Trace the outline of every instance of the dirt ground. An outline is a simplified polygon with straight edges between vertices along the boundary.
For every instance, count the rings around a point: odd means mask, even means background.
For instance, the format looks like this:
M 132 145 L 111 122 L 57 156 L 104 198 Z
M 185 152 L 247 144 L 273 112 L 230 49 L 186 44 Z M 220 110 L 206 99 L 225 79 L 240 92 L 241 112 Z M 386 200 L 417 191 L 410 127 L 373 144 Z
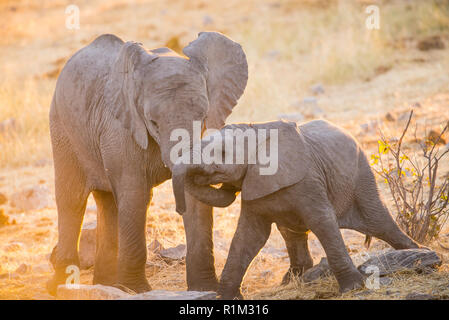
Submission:
M 343 127 L 356 137 L 369 156 L 377 151 L 378 130 L 364 130 L 364 125 L 378 119 L 382 130 L 388 137 L 397 137 L 405 124 L 403 115 L 413 107 L 415 114 L 414 121 L 423 129 L 441 129 L 449 118 L 449 18 L 437 8 L 406 1 L 378 1 L 382 15 L 381 29 L 372 36 L 361 23 L 365 20 L 364 1 L 348 6 L 337 1 L 245 1 L 229 0 L 224 2 L 192 1 L 101 1 L 72 1 L 80 7 L 80 30 L 65 29 L 65 8 L 69 3 L 61 0 L 37 2 L 25 1 L 0 1 L 0 121 L 11 118 L 17 119 L 18 127 L 14 136 L 0 136 L 0 192 L 8 197 L 29 187 L 41 185 L 47 188 L 52 198 L 48 207 L 40 210 L 21 211 L 7 203 L 0 206 L 13 224 L 0 227 L 0 299 L 54 299 L 46 293 L 45 284 L 52 274 L 47 258 L 57 240 L 57 213 L 54 198 L 54 175 L 48 131 L 48 111 L 55 82 L 60 69 L 70 55 L 102 33 L 115 33 L 124 39 L 140 41 L 149 48 L 167 45 L 179 50 L 203 30 L 219 30 L 242 44 L 249 62 L 249 81 L 245 93 L 227 122 L 273 120 L 281 113 L 302 112 L 306 119 L 325 118 Z M 283 240 L 274 225 L 269 241 L 250 267 L 243 283 L 242 292 L 249 299 L 401 299 L 411 292 L 429 293 L 442 298 L 449 298 L 449 250 L 449 225 L 445 225 L 439 240 L 427 245 L 440 254 L 444 263 L 436 273 L 427 275 L 399 274 L 393 278 L 393 283 L 378 290 L 351 292 L 340 296 L 336 282 L 332 277 L 311 285 L 298 283 L 285 287 L 278 286 L 289 264 Z M 182 220 L 175 210 L 170 180 L 155 189 L 147 220 L 147 244 L 156 239 L 168 248 L 185 242 Z M 230 207 L 214 210 L 214 236 L 217 274 L 221 272 L 239 215 L 240 197 Z M 186 290 L 185 266 L 182 262 L 168 264 L 154 255 L 148 255 L 147 276 L 153 289 Z M 363 247 L 364 235 L 348 230 L 341 230 L 351 255 L 388 248 L 387 243 L 374 239 L 370 249 Z M 418 41 L 436 35 L 445 44 L 444 48 L 423 51 L 417 48 Z M 322 85 L 324 93 L 316 94 L 317 105 L 310 110 L 300 103 L 303 99 L 314 95 L 310 88 L 317 83 Z M 315 264 L 325 255 L 319 241 L 311 233 L 310 248 Z M 387 186 L 379 177 L 378 184 L 385 201 L 394 215 L 393 203 Z M 84 223 L 95 220 L 94 200 L 90 197 Z M 81 283 L 91 283 L 93 272 L 92 268 L 82 272 Z M 449 174 L 449 161 L 442 161 L 440 169 L 442 175 Z M 24 273 L 15 272 L 22 263 L 32 267 Z M 393 115 L 394 121 L 385 120 L 386 113 Z M 402 27 L 392 28 L 395 23 Z

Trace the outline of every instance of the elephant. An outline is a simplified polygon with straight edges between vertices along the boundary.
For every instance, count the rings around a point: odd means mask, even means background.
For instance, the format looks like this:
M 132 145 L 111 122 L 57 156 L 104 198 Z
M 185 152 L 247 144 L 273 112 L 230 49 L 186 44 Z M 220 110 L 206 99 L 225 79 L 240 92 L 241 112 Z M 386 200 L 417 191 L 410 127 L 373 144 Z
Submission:
M 145 276 L 145 266 L 147 255 L 145 233 L 147 208 L 152 195 L 152 188 L 171 178 L 172 161 L 169 153 L 175 143 L 170 135 L 175 129 L 182 128 L 191 134 L 191 141 L 201 139 L 201 131 L 195 136 L 191 125 L 197 120 L 202 128 L 221 128 L 245 89 L 248 77 L 248 65 L 242 46 L 219 32 L 200 32 L 197 39 L 183 49 L 184 56 L 166 48 L 147 50 L 141 44 L 131 41 L 125 42 L 118 37 L 110 34 L 101 35 L 70 58 L 59 75 L 52 100 L 49 116 L 55 175 L 55 192 L 58 215 L 58 241 L 49 258 L 56 272 L 47 284 L 48 291 L 54 295 L 58 285 L 67 282 L 66 268 L 71 265 L 79 266 L 78 244 L 87 198 L 92 192 L 97 205 L 97 243 L 93 283 L 127 288 L 138 293 L 152 289 Z M 214 267 L 212 236 L 212 208 L 187 195 L 188 209 L 183 219 L 187 241 L 187 282 L 190 290 L 215 290 L 218 284 Z
M 298 125 L 294 122 L 277 121 L 252 124 L 245 123 L 228 125 L 201 140 L 201 151 L 209 150 L 214 158 L 197 164 L 179 160 L 172 168 L 172 179 L 177 211 L 182 215 L 186 210 L 185 194 L 190 194 L 202 202 L 217 207 L 226 207 L 234 201 L 237 194 L 241 192 L 241 209 L 238 224 L 220 280 L 218 295 L 223 299 L 242 298 L 240 287 L 248 266 L 265 244 L 270 234 L 272 223 L 296 236 L 302 242 L 292 247 L 287 243 L 287 249 L 291 256 L 301 257 L 297 269 L 305 270 L 313 266 L 307 243 L 307 233 L 312 230 L 323 246 L 331 268 L 342 292 L 362 287 L 365 280 L 355 267 L 346 249 L 340 229 L 352 229 L 371 237 L 382 239 L 396 249 L 418 248 L 418 244 L 405 234 L 394 221 L 381 197 L 367 157 L 358 143 L 349 133 L 325 120 L 314 120 Z M 260 161 L 259 155 L 268 149 L 270 144 L 270 157 L 277 162 L 276 170 L 269 174 L 262 174 L 261 170 L 267 162 Z M 242 149 L 237 141 L 240 133 L 248 142 L 248 146 Z M 256 138 L 251 141 L 249 131 L 253 131 Z M 240 152 L 242 161 L 236 159 Z

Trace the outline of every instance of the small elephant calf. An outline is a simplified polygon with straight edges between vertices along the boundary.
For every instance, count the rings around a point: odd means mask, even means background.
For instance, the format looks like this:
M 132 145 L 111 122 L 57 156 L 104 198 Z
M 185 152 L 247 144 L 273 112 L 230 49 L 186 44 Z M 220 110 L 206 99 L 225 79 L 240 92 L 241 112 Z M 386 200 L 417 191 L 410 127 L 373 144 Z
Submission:
M 346 249 L 339 228 L 351 229 L 384 240 L 396 249 L 418 248 L 417 244 L 398 227 L 380 197 L 373 173 L 365 154 L 354 138 L 343 130 L 326 121 L 316 120 L 298 126 L 294 123 L 281 121 L 252 124 L 233 124 L 226 127 L 201 142 L 202 148 L 211 150 L 211 143 L 226 156 L 232 151 L 228 159 L 233 159 L 234 163 L 216 163 L 187 164 L 180 161 L 173 167 L 173 185 L 178 213 L 182 214 L 185 209 L 184 190 L 201 201 L 214 206 L 223 207 L 232 203 L 240 190 L 242 194 L 241 212 L 237 228 L 221 278 L 218 295 L 224 299 L 241 298 L 240 286 L 248 266 L 264 245 L 269 237 L 272 223 L 276 223 L 280 230 L 287 230 L 296 238 L 286 243 L 292 265 L 302 270 L 313 266 L 307 244 L 307 233 L 310 229 L 318 238 L 326 253 L 330 265 L 342 292 L 363 287 L 363 277 L 356 269 Z M 257 139 L 256 148 L 247 148 L 242 161 L 237 161 L 238 139 L 231 139 L 225 134 L 231 132 L 253 130 Z M 277 170 L 272 174 L 261 174 L 262 166 L 258 156 L 265 151 L 270 145 L 270 159 L 274 157 L 277 145 Z M 221 189 L 212 186 L 220 183 Z M 265 133 L 259 135 L 262 128 Z M 276 143 L 271 143 L 275 137 Z

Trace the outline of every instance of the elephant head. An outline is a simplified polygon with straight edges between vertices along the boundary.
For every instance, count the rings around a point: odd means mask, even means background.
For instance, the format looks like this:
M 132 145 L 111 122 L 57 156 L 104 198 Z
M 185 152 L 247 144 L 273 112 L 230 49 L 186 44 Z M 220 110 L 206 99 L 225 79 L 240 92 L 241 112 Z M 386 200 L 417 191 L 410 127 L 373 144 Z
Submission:
M 242 191 L 242 200 L 249 201 L 261 198 L 301 181 L 310 169 L 310 153 L 305 139 L 296 123 L 280 121 L 273 122 L 254 124 L 235 124 L 226 126 L 215 134 L 205 137 L 201 142 L 202 156 L 209 154 L 210 149 L 214 149 L 213 161 L 203 159 L 202 164 L 190 164 L 180 161 L 173 166 L 172 174 L 173 188 L 176 201 L 176 211 L 181 214 L 185 211 L 184 189 L 200 201 L 215 207 L 225 207 L 231 204 L 235 199 L 237 191 Z M 272 170 L 265 170 L 272 165 L 271 161 L 275 162 Z M 216 188 L 212 185 L 221 184 L 221 188 Z M 223 150 L 219 158 L 215 157 Z
M 246 57 L 240 45 L 220 33 L 212 32 L 203 32 L 183 50 L 185 56 L 179 55 L 166 47 L 149 51 L 144 49 L 140 43 L 128 42 L 123 44 L 110 70 L 105 87 L 105 103 L 111 104 L 115 116 L 130 133 L 137 144 L 143 149 L 147 149 L 149 144 L 149 134 L 160 146 L 162 159 L 166 166 L 172 168 L 174 160 L 170 156 L 170 150 L 175 144 L 172 138 L 172 132 L 176 129 L 183 129 L 189 133 L 190 141 L 194 140 L 192 125 L 193 121 L 198 121 L 203 128 L 220 128 L 244 91 L 247 82 L 248 72 Z M 197 141 L 201 137 L 201 129 Z

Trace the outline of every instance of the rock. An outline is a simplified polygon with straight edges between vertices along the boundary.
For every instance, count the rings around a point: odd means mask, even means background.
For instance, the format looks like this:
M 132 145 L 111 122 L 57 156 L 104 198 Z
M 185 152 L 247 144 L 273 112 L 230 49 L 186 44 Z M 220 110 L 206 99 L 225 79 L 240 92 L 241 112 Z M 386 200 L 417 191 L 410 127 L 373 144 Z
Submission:
M 264 280 L 266 281 L 274 276 L 274 275 L 273 271 L 269 270 L 263 270 L 265 271 L 261 272 L 260 277 Z
M 98 285 L 85 285 L 81 284 L 76 286 L 74 285 L 70 286 L 64 285 L 59 285 L 57 289 L 56 299 L 59 300 L 108 300 L 123 299 L 132 296 L 117 288 L 108 286 Z
M 282 259 L 283 258 L 288 258 L 288 254 L 286 251 L 286 249 L 284 250 L 272 247 L 266 246 L 268 247 L 264 247 L 260 252 L 263 254 L 266 254 L 271 256 L 274 258 Z
M 440 137 L 440 132 L 434 131 L 436 130 L 431 130 L 427 135 L 426 140 L 432 144 L 440 144 L 444 145 L 446 144 L 446 140 L 442 137 Z
M 382 286 L 389 286 L 392 282 L 393 280 L 389 277 L 380 277 L 379 280 L 379 284 Z
M 405 300 L 436 300 L 436 297 L 433 296 L 429 294 L 419 293 L 417 292 L 413 292 L 406 295 Z
M 303 277 L 304 282 L 308 283 L 319 279 L 319 278 L 323 278 L 332 275 L 332 272 L 328 264 L 327 258 L 322 258 L 319 264 L 309 269 L 304 273 L 302 279 Z
M 11 206 L 23 211 L 38 210 L 48 207 L 50 203 L 49 191 L 47 187 L 41 186 L 35 186 L 16 193 L 12 195 L 10 200 Z
M 392 122 L 393 122 L 397 119 L 389 112 L 387 113 L 386 113 L 384 117 L 385 121 Z
M 155 254 L 159 254 L 161 250 L 163 250 L 164 249 L 161 243 L 157 240 L 153 240 L 148 246 L 147 248 L 149 253 Z
M 315 95 L 324 94 L 325 92 L 323 85 L 319 83 L 319 84 L 314 85 L 310 88 L 311 92 Z
M 12 242 L 11 242 L 7 245 L 4 247 L 4 251 L 9 252 L 14 252 L 22 250 L 24 248 L 24 244 L 20 242 L 14 241 Z
M 81 232 L 80 240 L 79 244 L 79 248 L 80 268 L 83 270 L 88 269 L 93 266 L 95 262 L 96 244 L 96 226 L 97 228 L 96 222 L 91 222 L 83 225 Z
M 131 296 L 124 298 L 119 298 L 122 300 L 216 300 L 216 293 L 211 291 L 200 292 L 198 291 L 174 291 L 158 290 L 154 290 Z
M 264 54 L 264 58 L 268 60 L 276 60 L 281 57 L 281 52 L 278 50 L 270 50 Z
M 214 24 L 214 22 L 213 18 L 208 15 L 204 15 L 203 18 L 203 25 L 206 26 Z
M 31 266 L 28 265 L 23 263 L 23 264 L 20 265 L 20 266 L 14 271 L 19 274 L 23 274 L 27 273 L 31 270 Z
M 1 193 L 0 194 L 0 205 L 6 204 L 8 200 L 8 199 L 5 194 Z
M 291 121 L 296 122 L 301 122 L 304 120 L 304 116 L 301 113 L 297 112 L 298 113 L 280 114 L 278 115 L 278 119 L 281 120 Z
M 3 226 L 9 225 L 10 224 L 9 221 L 9 217 L 5 214 L 3 209 L 0 209 L 0 227 Z
M 445 43 L 441 40 L 440 36 L 433 36 L 422 40 L 417 43 L 417 48 L 422 51 L 427 51 L 431 50 L 438 49 L 440 50 L 445 48 Z
M 17 122 L 15 118 L 10 118 L 0 122 L 0 135 L 4 135 L 9 134 L 17 130 Z
M 53 271 L 51 265 L 50 267 L 49 263 L 43 263 L 32 267 L 32 272 L 35 273 L 49 273 Z
M 48 166 L 52 164 L 52 161 L 50 159 L 44 158 L 42 159 L 37 160 L 32 164 L 36 167 L 43 167 Z
M 317 107 L 318 106 L 318 102 L 317 98 L 316 98 L 312 96 L 310 97 L 305 97 L 302 102 L 304 105 L 309 106 Z
M 433 270 L 440 266 L 442 262 L 439 256 L 433 251 L 425 249 L 408 249 L 404 250 L 393 250 L 373 256 L 357 268 L 363 275 L 368 276 L 372 273 L 372 268 L 368 269 L 371 266 L 377 266 L 379 269 L 379 276 L 389 275 L 395 272 L 406 270 L 414 270 L 419 272 L 424 271 Z M 367 269 L 371 271 L 367 273 Z
M 371 121 L 364 123 L 360 125 L 360 129 L 359 134 L 363 135 L 372 134 L 377 134 L 377 130 L 379 129 L 379 125 L 380 125 L 379 121 L 375 120 L 371 120 Z
M 160 256 L 165 260 L 169 262 L 178 261 L 184 260 L 186 256 L 186 245 L 182 244 L 172 248 L 164 249 L 163 249 L 159 251 L 159 256 Z

